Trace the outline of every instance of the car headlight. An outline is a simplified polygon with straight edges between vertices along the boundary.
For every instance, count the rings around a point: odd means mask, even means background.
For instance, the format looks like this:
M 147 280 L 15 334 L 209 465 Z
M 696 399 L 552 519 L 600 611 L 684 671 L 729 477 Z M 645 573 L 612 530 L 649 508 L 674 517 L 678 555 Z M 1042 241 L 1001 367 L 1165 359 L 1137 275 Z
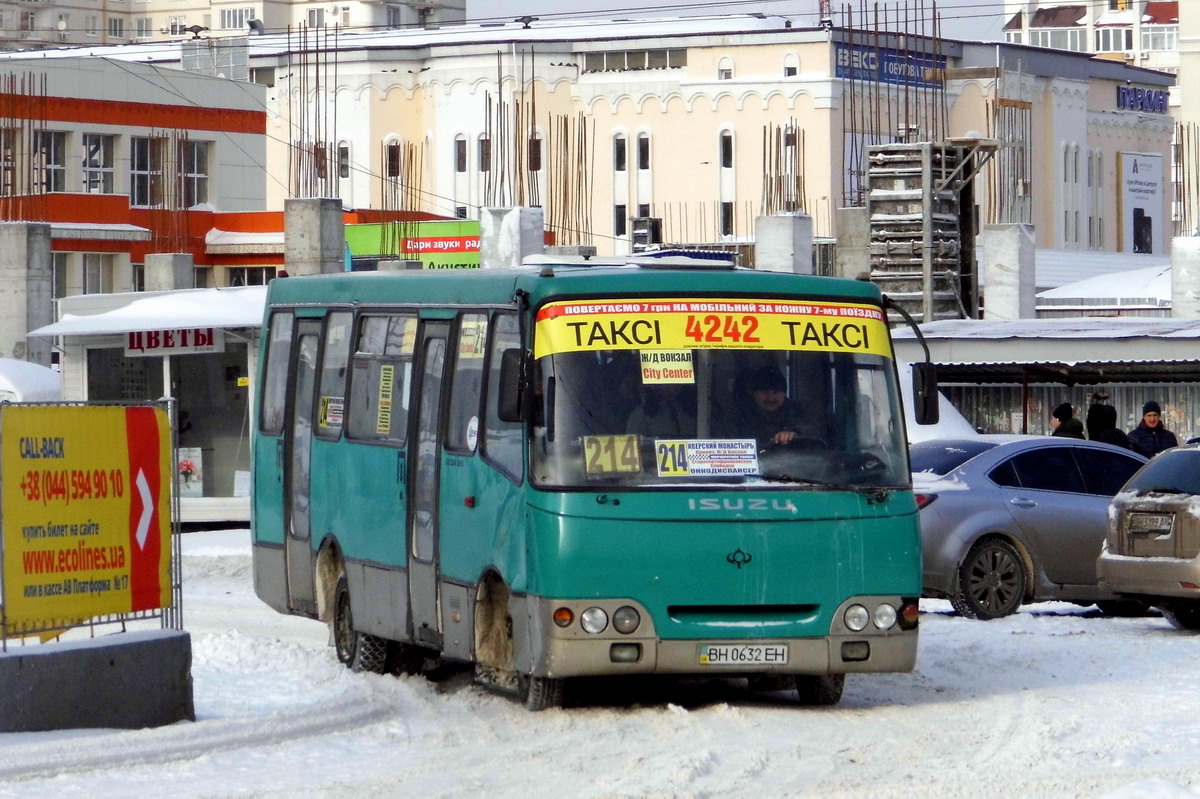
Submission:
M 881 630 L 887 630 L 894 626 L 897 620 L 897 612 L 895 608 L 889 604 L 885 603 L 878 606 L 875 610 L 873 616 L 873 620 L 876 627 Z
M 616 630 L 623 634 L 629 634 L 634 632 L 640 625 L 640 615 L 635 608 L 628 606 L 622 606 L 615 611 L 613 617 L 613 625 Z
M 606 612 L 602 609 L 598 607 L 592 607 L 585 610 L 580 616 L 580 624 L 585 631 L 590 634 L 600 634 L 608 627 L 608 617 Z
M 847 628 L 855 632 L 859 632 L 865 629 L 870 622 L 870 613 L 863 605 L 855 604 L 847 608 L 844 614 L 844 622 Z

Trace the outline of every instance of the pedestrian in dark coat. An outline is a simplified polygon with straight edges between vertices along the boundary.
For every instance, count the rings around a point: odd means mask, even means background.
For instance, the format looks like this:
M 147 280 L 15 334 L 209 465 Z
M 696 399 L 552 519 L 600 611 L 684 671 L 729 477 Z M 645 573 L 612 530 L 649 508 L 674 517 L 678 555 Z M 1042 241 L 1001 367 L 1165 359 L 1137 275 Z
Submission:
M 1166 429 L 1161 420 L 1161 408 L 1156 401 L 1151 400 L 1144 404 L 1142 422 L 1127 435 L 1132 449 L 1147 457 L 1152 457 L 1162 451 L 1178 445 L 1177 439 L 1174 433 Z
M 1116 427 L 1117 415 L 1116 409 L 1112 406 L 1100 403 L 1094 403 L 1089 408 L 1086 419 L 1086 426 L 1089 439 L 1118 446 L 1127 449 L 1132 448 L 1125 432 Z
M 1064 402 L 1054 409 L 1051 420 L 1052 436 L 1067 437 L 1071 438 L 1084 439 L 1084 430 L 1082 422 L 1074 417 L 1072 405 Z

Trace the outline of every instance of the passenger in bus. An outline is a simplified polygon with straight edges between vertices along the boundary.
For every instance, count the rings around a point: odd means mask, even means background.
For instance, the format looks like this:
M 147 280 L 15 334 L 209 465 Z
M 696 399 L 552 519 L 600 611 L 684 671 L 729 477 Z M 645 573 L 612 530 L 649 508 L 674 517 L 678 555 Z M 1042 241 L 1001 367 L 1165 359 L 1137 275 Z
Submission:
M 642 386 L 642 402 L 630 412 L 626 428 L 627 432 L 649 437 L 663 438 L 670 437 L 694 437 L 696 428 L 696 413 L 691 409 L 686 385 L 681 383 L 653 383 Z
M 754 437 L 760 450 L 775 446 L 783 446 L 793 444 L 811 444 L 820 440 L 814 425 L 805 418 L 798 404 L 788 399 L 786 381 L 782 373 L 774 366 L 765 366 L 751 373 L 745 383 L 752 402 L 747 410 L 734 422 L 732 434 L 737 437 Z

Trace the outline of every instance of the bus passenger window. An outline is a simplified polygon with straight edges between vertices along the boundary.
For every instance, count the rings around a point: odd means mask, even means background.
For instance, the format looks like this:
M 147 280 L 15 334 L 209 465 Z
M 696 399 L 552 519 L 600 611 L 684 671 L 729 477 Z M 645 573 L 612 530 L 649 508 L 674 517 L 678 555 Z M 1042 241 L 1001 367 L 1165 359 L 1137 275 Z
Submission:
M 325 326 L 323 351 L 317 405 L 315 412 L 315 432 L 318 437 L 336 439 L 341 433 L 345 414 L 346 380 L 353 318 L 351 312 L 333 312 L 328 315 Z
M 349 403 L 346 422 L 348 435 L 355 439 L 384 442 L 399 445 L 405 443 L 408 420 L 408 395 L 412 380 L 412 366 L 417 320 L 411 315 L 367 316 L 362 318 L 352 363 Z
M 260 426 L 263 433 L 274 435 L 282 433 L 286 403 L 288 384 L 288 374 L 294 317 L 289 312 L 277 312 L 271 315 L 264 384 L 261 406 Z
M 472 454 L 476 449 L 479 426 L 480 401 L 487 330 L 487 314 L 464 314 L 461 319 L 450 387 L 450 408 L 448 421 L 446 446 L 450 450 Z
M 521 344 L 517 319 L 514 314 L 497 314 L 493 318 L 488 356 L 486 392 L 485 396 L 486 422 L 484 429 L 483 456 L 486 461 L 494 465 L 519 482 L 523 477 L 523 424 L 519 422 L 504 422 L 499 417 L 497 411 L 500 377 L 501 355 L 506 349 L 519 348 Z

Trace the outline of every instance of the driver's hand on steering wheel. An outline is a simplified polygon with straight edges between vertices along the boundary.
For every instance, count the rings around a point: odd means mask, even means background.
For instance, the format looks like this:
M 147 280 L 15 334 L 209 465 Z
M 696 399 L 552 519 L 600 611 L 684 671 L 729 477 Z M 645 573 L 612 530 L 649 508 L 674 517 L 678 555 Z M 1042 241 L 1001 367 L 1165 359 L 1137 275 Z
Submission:
M 772 437 L 771 442 L 774 444 L 779 444 L 784 445 L 790 443 L 797 437 L 797 432 L 790 430 L 781 430 Z

